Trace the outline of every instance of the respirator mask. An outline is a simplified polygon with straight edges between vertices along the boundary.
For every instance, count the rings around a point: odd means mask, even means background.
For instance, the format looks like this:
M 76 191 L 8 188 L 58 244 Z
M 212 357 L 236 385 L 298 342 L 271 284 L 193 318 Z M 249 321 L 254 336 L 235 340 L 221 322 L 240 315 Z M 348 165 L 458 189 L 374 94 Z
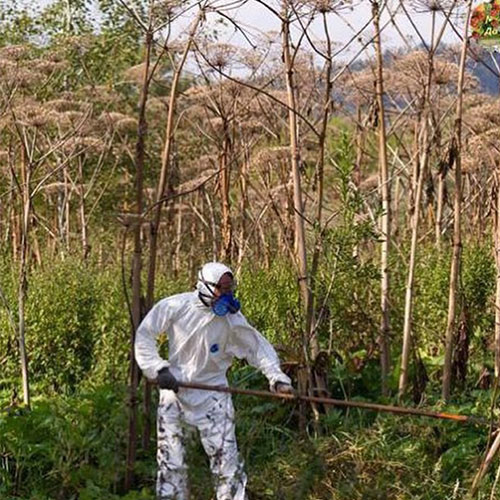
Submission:
M 200 299 L 204 305 L 211 308 L 215 315 L 220 316 L 224 316 L 229 313 L 234 314 L 238 312 L 241 308 L 240 303 L 234 296 L 234 291 L 236 287 L 236 282 L 230 269 L 225 265 L 218 263 L 208 263 L 203 266 L 198 275 L 198 282 L 197 287 Z M 226 274 L 231 276 L 232 283 L 230 287 L 224 287 L 224 293 L 218 295 L 219 291 L 219 280 Z
M 240 310 L 240 304 L 238 300 L 234 296 L 232 292 L 228 292 L 214 299 L 211 306 L 213 312 L 218 316 L 224 316 L 228 313 L 235 314 Z

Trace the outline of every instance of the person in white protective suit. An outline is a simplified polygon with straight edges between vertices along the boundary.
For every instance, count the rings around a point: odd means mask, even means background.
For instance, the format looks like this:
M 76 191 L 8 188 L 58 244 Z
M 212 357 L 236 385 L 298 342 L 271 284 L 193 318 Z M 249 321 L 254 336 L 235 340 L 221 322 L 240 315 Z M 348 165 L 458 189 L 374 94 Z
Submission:
M 221 386 L 228 386 L 226 373 L 234 357 L 247 360 L 249 364 L 258 369 L 267 377 L 272 391 L 293 393 L 290 379 L 281 371 L 278 357 L 272 345 L 249 323 L 240 311 L 240 305 L 233 295 L 235 283 L 231 269 L 221 263 L 206 263 L 199 272 L 196 290 L 164 298 L 153 307 L 141 323 L 136 333 L 135 352 L 137 363 L 147 378 L 158 383 L 160 390 L 157 425 L 158 439 L 157 459 L 158 463 L 157 484 L 157 499 L 188 500 L 188 493 L 184 427 L 185 423 L 195 426 L 198 430 L 203 447 L 209 458 L 211 471 L 214 476 L 217 500 L 244 500 L 247 480 L 238 451 L 235 436 L 234 413 L 231 396 L 226 393 L 190 389 L 179 387 L 179 381 Z M 168 335 L 168 361 L 160 357 L 156 341 L 159 334 L 164 332 Z

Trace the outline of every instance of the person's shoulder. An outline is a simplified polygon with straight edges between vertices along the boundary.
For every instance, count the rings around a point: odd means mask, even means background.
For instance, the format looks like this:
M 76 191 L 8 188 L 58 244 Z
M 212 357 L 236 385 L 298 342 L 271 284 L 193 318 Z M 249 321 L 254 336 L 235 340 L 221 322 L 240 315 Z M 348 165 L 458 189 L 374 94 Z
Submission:
M 228 320 L 232 328 L 234 328 L 240 326 L 249 326 L 249 325 L 248 321 L 244 315 L 241 311 L 239 311 L 233 314 L 228 314 L 226 317 Z
M 160 308 L 167 308 L 180 309 L 184 307 L 192 301 L 193 292 L 184 292 L 164 297 L 163 299 L 159 300 L 156 306 Z

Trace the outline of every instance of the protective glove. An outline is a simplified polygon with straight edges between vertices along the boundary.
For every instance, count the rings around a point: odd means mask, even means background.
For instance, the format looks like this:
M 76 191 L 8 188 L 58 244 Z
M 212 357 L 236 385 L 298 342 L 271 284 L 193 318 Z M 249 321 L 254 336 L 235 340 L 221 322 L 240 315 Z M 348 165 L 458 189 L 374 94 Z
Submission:
M 176 394 L 179 389 L 179 384 L 176 378 L 173 376 L 168 367 L 164 367 L 158 372 L 157 379 L 158 384 L 161 389 L 168 389 L 173 390 Z
M 296 392 L 294 388 L 289 384 L 288 384 L 281 382 L 277 382 L 275 385 L 275 391 L 279 394 L 287 394 L 296 395 Z

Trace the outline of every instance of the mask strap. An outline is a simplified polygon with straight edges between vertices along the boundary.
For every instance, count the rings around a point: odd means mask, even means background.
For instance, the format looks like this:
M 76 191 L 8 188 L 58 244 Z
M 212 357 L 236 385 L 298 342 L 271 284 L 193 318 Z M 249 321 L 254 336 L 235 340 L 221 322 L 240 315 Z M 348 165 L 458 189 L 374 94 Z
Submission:
M 200 271 L 200 277 L 202 282 L 207 288 L 212 295 L 212 297 L 215 297 L 215 293 L 213 287 L 212 289 L 211 285 L 214 287 L 217 285 L 213 283 L 206 281 L 204 277 L 203 276 L 201 269 Z
M 202 294 L 204 293 L 199 292 L 198 296 L 201 301 L 206 307 L 210 307 L 211 304 L 205 299 L 210 298 L 206 296 L 208 295 Z

